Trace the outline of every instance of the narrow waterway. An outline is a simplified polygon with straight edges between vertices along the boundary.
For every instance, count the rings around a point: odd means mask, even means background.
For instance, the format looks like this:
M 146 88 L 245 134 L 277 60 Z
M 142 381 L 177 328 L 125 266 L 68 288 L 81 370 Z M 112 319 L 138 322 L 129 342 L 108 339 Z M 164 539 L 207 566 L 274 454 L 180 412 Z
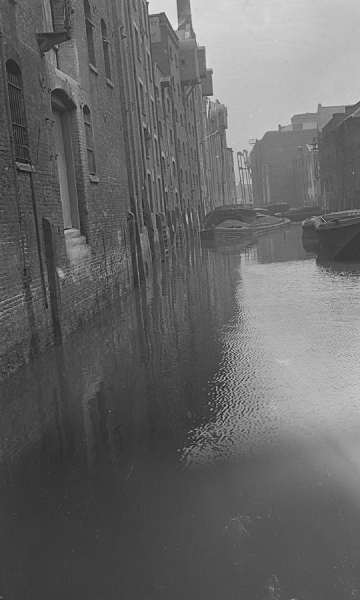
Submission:
M 7 600 L 352 600 L 360 597 L 360 264 L 321 263 L 301 245 L 301 226 L 292 226 L 245 246 L 203 247 L 197 242 L 178 251 L 164 263 L 156 265 L 148 285 L 79 330 L 61 347 L 53 348 L 0 387 L 1 403 L 0 446 L 0 596 Z

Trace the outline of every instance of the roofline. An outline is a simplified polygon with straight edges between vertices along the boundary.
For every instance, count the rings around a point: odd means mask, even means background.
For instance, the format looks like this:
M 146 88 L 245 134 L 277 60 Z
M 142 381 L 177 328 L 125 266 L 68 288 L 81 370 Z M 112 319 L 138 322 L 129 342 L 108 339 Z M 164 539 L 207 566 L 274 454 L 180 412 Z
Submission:
M 179 45 L 179 39 L 168 18 L 165 12 L 159 12 L 161 13 L 156 13 L 149 15 L 149 20 L 153 17 L 158 17 L 160 22 L 160 26 L 165 26 L 169 31 L 171 36 L 175 42 L 178 47 Z

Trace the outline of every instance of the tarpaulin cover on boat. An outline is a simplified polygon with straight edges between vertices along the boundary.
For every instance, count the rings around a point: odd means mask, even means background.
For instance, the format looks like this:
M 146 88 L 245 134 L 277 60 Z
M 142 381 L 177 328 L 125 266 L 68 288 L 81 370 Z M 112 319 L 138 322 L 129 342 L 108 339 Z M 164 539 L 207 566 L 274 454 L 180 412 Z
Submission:
M 250 223 L 256 221 L 257 217 L 256 212 L 251 209 L 244 208 L 238 205 L 226 205 L 218 207 L 210 212 L 206 215 L 204 224 L 203 229 L 208 229 L 214 226 L 217 226 L 224 222 L 228 220 L 236 220 L 241 222 Z

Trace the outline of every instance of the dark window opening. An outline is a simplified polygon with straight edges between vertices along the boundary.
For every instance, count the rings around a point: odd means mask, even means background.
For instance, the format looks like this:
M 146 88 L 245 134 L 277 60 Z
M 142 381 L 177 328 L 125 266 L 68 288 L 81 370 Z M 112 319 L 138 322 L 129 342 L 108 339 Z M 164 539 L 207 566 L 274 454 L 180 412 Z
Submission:
M 7 81 L 9 97 L 11 120 L 14 139 L 16 159 L 21 162 L 30 162 L 29 143 L 26 119 L 22 80 L 21 72 L 17 64 L 12 60 L 8 60 L 6 64 Z
M 86 33 L 88 52 L 89 59 L 89 63 L 96 67 L 95 51 L 93 33 L 93 29 L 95 26 L 91 19 L 91 12 L 90 5 L 88 0 L 84 0 L 84 11 L 85 15 Z
M 149 159 L 150 157 L 151 138 L 150 133 L 148 127 L 143 127 L 144 133 L 145 148 L 146 154 L 146 158 Z
M 102 18 L 101 23 L 101 28 L 102 38 L 103 50 L 105 69 L 106 78 L 111 81 L 111 75 L 110 52 L 110 43 L 108 39 L 107 32 L 107 28 L 104 20 Z
M 140 43 L 140 40 L 138 31 L 135 27 L 134 29 L 135 33 L 135 44 L 137 56 L 138 60 L 141 61 Z
M 90 111 L 87 105 L 83 106 L 83 114 L 85 129 L 85 135 L 87 152 L 88 166 L 89 174 L 94 175 L 96 174 L 96 169 L 95 156 L 93 134 Z
M 141 108 L 142 112 L 145 116 L 146 113 L 145 106 L 145 100 L 144 87 L 142 83 L 140 81 L 139 84 L 140 96 Z

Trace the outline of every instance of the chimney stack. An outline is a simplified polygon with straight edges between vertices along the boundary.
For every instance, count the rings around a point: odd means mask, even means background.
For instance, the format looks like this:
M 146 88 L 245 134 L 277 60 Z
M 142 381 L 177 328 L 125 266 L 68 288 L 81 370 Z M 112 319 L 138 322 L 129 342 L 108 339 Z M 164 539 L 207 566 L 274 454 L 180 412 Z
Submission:
M 187 34 L 185 37 L 195 37 L 192 27 L 192 22 L 191 11 L 190 0 L 177 0 L 178 27 L 178 30 L 185 30 Z

